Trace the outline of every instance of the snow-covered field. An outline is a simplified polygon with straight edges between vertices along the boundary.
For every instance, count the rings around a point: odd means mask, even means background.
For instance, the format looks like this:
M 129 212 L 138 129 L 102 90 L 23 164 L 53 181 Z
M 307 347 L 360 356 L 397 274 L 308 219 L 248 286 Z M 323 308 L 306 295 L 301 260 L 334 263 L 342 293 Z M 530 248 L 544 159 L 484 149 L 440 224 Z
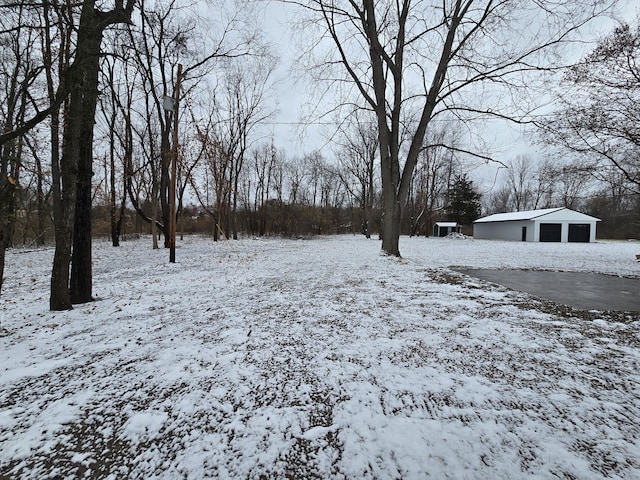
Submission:
M 640 319 L 636 316 L 574 311 L 456 273 L 449 266 L 572 270 L 640 276 L 640 243 L 542 244 L 452 239 L 402 238 L 402 260 L 379 255 L 380 242 L 347 235 L 308 240 L 251 239 L 213 244 L 212 240 L 192 237 L 178 243 L 177 264 L 168 264 L 168 251 L 150 249 L 150 239 L 125 242 L 119 249 L 97 241 L 94 251 L 94 293 L 100 299 L 67 312 L 48 312 L 48 286 L 53 250 L 9 251 L 0 311 L 0 478 L 200 479 L 204 478 L 277 479 L 323 478 L 334 479 L 557 479 L 640 478 Z

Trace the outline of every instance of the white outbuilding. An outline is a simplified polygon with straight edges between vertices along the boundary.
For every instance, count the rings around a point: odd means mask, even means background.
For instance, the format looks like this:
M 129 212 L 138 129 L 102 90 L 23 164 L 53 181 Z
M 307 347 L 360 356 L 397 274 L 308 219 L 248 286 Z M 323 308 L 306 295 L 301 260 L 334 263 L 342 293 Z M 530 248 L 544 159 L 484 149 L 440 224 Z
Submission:
M 494 214 L 474 221 L 473 234 L 474 238 L 538 242 L 594 242 L 596 234 L 596 224 L 600 219 L 563 207 L 528 211 Z

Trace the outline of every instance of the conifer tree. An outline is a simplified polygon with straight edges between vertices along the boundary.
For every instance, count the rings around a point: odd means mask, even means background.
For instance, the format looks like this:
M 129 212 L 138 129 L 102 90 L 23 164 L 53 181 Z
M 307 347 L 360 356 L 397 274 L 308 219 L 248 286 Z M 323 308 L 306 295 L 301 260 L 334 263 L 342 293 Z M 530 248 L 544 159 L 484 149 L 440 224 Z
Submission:
M 480 217 L 481 209 L 480 200 L 481 196 L 475 189 L 472 181 L 467 178 L 466 174 L 456 176 L 450 191 L 449 202 L 447 210 L 449 220 L 455 221 L 459 224 L 467 226 L 471 224 Z

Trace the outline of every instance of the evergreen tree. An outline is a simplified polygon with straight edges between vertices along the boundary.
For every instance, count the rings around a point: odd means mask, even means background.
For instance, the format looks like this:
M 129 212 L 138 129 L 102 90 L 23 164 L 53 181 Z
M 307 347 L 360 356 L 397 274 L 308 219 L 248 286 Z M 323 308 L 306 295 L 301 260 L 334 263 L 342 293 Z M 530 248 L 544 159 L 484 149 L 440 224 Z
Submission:
M 455 221 L 459 224 L 467 226 L 472 224 L 476 219 L 480 217 L 481 209 L 480 201 L 481 195 L 475 189 L 472 181 L 467 178 L 466 174 L 461 175 L 457 175 L 451 188 L 449 196 L 449 203 L 447 209 L 448 219 Z

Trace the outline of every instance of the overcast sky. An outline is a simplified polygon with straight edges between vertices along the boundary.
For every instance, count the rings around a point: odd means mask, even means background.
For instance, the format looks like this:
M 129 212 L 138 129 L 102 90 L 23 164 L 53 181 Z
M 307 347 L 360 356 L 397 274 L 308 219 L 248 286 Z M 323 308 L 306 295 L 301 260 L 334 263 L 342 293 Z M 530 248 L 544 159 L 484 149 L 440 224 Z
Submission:
M 291 20 L 296 17 L 297 7 L 272 0 L 263 12 L 267 32 L 281 60 L 277 73 L 279 84 L 275 92 L 280 111 L 268 127 L 269 133 L 273 134 L 276 146 L 285 151 L 288 158 L 299 157 L 316 149 L 320 150 L 330 160 L 334 155 L 326 141 L 330 128 L 322 125 L 304 125 L 299 122 L 308 112 L 309 90 L 318 87 L 297 76 L 293 65 L 298 47 L 292 39 Z M 503 161 L 511 159 L 521 152 L 536 155 L 537 147 L 531 145 L 527 140 L 529 135 L 516 128 L 509 129 L 502 125 L 495 124 L 495 128 L 488 128 L 483 134 L 491 144 L 495 145 L 493 155 Z M 492 165 L 488 167 L 478 165 L 482 162 L 475 162 L 472 166 L 471 175 L 485 192 L 490 189 L 496 176 L 496 167 Z M 621 0 L 620 9 L 622 19 L 632 23 L 640 11 L 640 7 L 637 0 Z M 614 28 L 616 22 L 603 20 L 589 32 L 595 37 L 608 33 Z

